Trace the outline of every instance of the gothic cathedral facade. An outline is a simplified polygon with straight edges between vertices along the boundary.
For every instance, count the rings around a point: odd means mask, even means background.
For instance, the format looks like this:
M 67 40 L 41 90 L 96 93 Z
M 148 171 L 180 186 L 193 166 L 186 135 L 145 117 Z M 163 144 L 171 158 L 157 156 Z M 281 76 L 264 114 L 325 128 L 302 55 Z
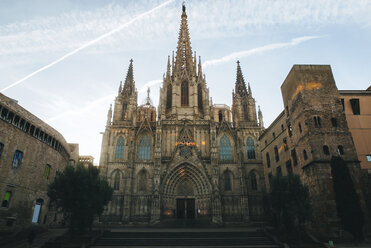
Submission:
M 232 109 L 223 104 L 212 104 L 202 69 L 201 59 L 196 60 L 196 55 L 192 53 L 186 11 L 183 5 L 177 50 L 176 55 L 168 58 L 167 70 L 163 78 L 158 109 L 153 106 L 148 94 L 145 105 L 138 105 L 133 69 L 133 61 L 131 60 L 124 84 L 120 86 L 114 105 L 108 112 L 106 128 L 103 137 L 100 164 L 101 172 L 108 180 L 114 189 L 113 197 L 103 215 L 106 221 L 121 223 L 157 223 L 167 219 L 183 218 L 205 220 L 215 223 L 242 222 L 260 219 L 262 215 L 262 192 L 264 185 L 264 177 L 258 139 L 263 129 L 262 115 L 259 108 L 258 115 L 250 87 L 246 85 L 239 62 L 237 62 L 237 73 L 233 98 Z

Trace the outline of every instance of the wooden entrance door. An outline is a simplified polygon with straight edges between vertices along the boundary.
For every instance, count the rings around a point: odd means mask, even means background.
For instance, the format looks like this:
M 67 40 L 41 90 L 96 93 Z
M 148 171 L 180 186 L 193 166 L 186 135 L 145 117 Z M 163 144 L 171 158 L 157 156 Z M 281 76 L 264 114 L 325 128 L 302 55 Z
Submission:
M 177 218 L 183 219 L 184 218 L 191 219 L 195 218 L 195 199 L 193 198 L 190 199 L 186 198 L 180 198 L 182 199 L 177 199 Z

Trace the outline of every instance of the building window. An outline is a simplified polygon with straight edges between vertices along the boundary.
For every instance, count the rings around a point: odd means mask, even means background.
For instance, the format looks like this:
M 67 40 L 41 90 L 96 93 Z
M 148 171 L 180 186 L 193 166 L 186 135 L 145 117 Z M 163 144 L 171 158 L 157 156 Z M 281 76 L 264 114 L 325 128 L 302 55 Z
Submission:
M 228 170 L 224 172 L 224 190 L 226 191 L 230 191 L 231 189 L 231 174 Z
M 12 196 L 12 192 L 10 191 L 6 191 L 4 195 L 1 207 L 4 208 L 9 208 L 10 202 Z
M 307 160 L 308 158 L 306 150 L 303 150 L 303 156 L 304 160 Z
M 253 172 L 250 173 L 251 186 L 252 190 L 257 190 L 258 188 L 256 174 Z
M 268 152 L 267 151 L 266 156 L 267 167 L 270 168 L 270 157 Z
M 286 107 L 286 114 L 288 118 L 289 116 L 289 109 L 287 105 Z
M 344 99 L 341 99 L 342 109 L 344 112 L 345 110 L 345 108 Z
M 166 108 L 169 109 L 172 107 L 172 86 L 170 83 L 167 87 L 167 99 Z
M 278 162 L 279 160 L 279 154 L 277 146 L 274 147 L 275 157 L 275 161 Z
M 45 167 L 44 172 L 44 179 L 49 179 L 51 169 L 51 165 L 47 164 Z
M 247 103 L 243 103 L 243 107 L 244 119 L 246 121 L 248 121 L 248 114 Z
M 284 125 L 282 123 L 281 128 L 281 130 L 284 131 Z
M 123 159 L 124 157 L 124 139 L 121 137 L 119 137 L 117 141 L 116 148 L 115 158 L 118 159 Z
M 273 132 L 272 135 L 273 139 L 277 138 L 276 137 L 275 132 Z
M 220 139 L 220 159 L 223 160 L 231 160 L 232 158 L 232 149 L 230 139 L 225 135 L 223 135 Z
M 246 144 L 247 150 L 247 158 L 250 159 L 256 159 L 255 152 L 255 148 L 253 139 L 250 136 L 247 140 Z
M 339 155 L 343 155 L 344 153 L 344 149 L 342 145 L 339 145 L 337 150 Z
M 199 110 L 201 110 L 202 112 L 203 108 L 203 104 L 202 100 L 203 102 L 202 92 L 202 88 L 201 84 L 198 84 L 197 88 L 198 98 L 198 106 Z
M 366 158 L 368 162 L 371 162 L 371 154 L 367 155 L 366 154 Z
M 4 144 L 0 142 L 0 158 L 1 156 L 4 148 Z
M 321 118 L 319 116 L 315 116 L 313 117 L 314 121 L 314 124 L 316 128 L 320 128 L 321 126 Z
M 354 115 L 360 115 L 360 104 L 359 99 L 350 99 L 350 102 L 352 109 Z
M 223 114 L 222 110 L 219 110 L 218 112 L 218 116 L 219 122 L 222 122 L 223 118 Z
M 114 182 L 114 190 L 119 190 L 120 186 L 120 174 L 118 171 L 115 173 Z
M 292 150 L 291 151 L 291 155 L 293 162 L 294 166 L 297 166 L 298 163 L 297 156 L 295 148 Z
M 323 145 L 323 152 L 325 155 L 329 155 L 330 153 L 329 152 L 329 148 L 326 144 L 324 147 Z
M 189 98 L 188 94 L 189 96 L 188 89 L 188 83 L 185 81 L 183 81 L 181 85 L 181 106 L 188 106 L 189 104 Z
M 122 120 L 127 120 L 127 105 L 125 102 L 123 105 Z
M 283 140 L 283 142 L 284 150 L 287 151 L 288 149 L 287 139 L 286 136 Z
M 292 135 L 292 128 L 290 123 L 287 124 L 288 135 L 291 137 Z
M 141 160 L 149 160 L 150 158 L 150 139 L 148 135 L 142 137 L 139 143 L 139 153 L 138 158 Z
M 16 150 L 13 157 L 12 166 L 10 167 L 14 168 L 18 168 L 20 165 L 22 160 L 23 154 L 23 152 L 18 150 Z
M 337 127 L 338 126 L 337 121 L 337 119 L 335 118 L 331 118 L 331 122 L 333 127 Z
M 302 133 L 302 128 L 300 123 L 298 124 L 299 132 Z

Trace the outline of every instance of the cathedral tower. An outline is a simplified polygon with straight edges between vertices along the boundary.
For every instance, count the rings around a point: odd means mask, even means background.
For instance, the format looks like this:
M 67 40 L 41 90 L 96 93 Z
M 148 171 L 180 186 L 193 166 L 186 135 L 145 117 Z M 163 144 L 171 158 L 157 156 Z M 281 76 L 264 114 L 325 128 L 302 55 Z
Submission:
M 167 72 L 163 79 L 163 85 L 160 91 L 159 116 L 162 119 L 168 118 L 180 120 L 181 119 L 209 119 L 209 92 L 206 86 L 205 78 L 202 72 L 201 58 L 200 57 L 197 65 L 196 53 L 192 53 L 191 45 L 188 27 L 186 9 L 183 4 L 177 50 L 175 58 L 174 59 L 174 52 L 170 63 L 170 56 L 168 57 Z
M 113 117 L 113 122 L 128 121 L 135 122 L 135 111 L 137 107 L 137 92 L 135 86 L 133 71 L 133 61 L 131 58 L 125 81 L 123 87 L 121 81 L 120 84 L 118 94 L 115 100 L 115 103 Z
M 233 102 L 232 106 L 233 120 L 234 123 L 237 127 L 243 123 L 247 124 L 250 126 L 258 126 L 256 111 L 255 100 L 252 96 L 251 88 L 249 83 L 247 88 L 241 69 L 239 60 L 237 63 L 237 70 L 235 86 L 235 90 L 232 94 Z

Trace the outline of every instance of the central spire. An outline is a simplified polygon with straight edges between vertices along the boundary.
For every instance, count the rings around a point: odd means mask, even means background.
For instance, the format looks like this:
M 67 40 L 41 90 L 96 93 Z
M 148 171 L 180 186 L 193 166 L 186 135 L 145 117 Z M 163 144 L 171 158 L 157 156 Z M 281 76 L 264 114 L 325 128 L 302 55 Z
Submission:
M 182 6 L 181 24 L 179 34 L 177 50 L 176 55 L 175 67 L 175 71 L 176 73 L 180 73 L 184 71 L 189 72 L 193 72 L 193 62 L 191 45 L 187 21 L 186 6 L 185 8 L 184 2 Z
M 133 60 L 131 59 L 124 85 L 122 92 L 122 94 L 127 95 L 133 95 L 135 92 L 135 84 L 133 72 Z

